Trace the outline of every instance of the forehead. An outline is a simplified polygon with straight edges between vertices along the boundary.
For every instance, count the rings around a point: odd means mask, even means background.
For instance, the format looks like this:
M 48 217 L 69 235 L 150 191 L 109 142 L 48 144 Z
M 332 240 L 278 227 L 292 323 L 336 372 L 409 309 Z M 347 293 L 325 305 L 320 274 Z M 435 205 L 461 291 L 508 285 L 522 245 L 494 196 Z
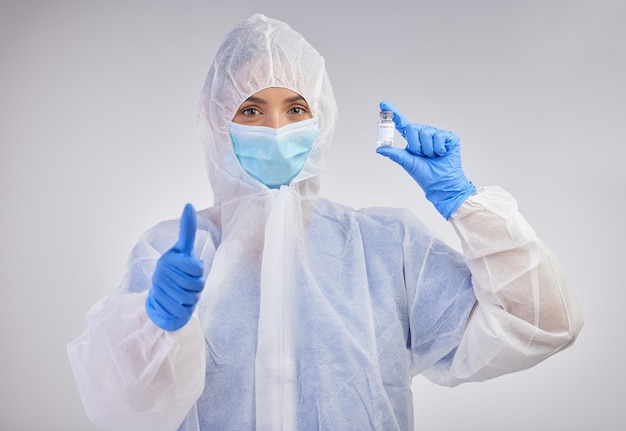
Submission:
M 260 103 L 287 103 L 300 102 L 306 104 L 306 100 L 299 94 L 289 89 L 282 87 L 268 87 L 255 93 L 246 99 L 243 103 L 249 102 Z

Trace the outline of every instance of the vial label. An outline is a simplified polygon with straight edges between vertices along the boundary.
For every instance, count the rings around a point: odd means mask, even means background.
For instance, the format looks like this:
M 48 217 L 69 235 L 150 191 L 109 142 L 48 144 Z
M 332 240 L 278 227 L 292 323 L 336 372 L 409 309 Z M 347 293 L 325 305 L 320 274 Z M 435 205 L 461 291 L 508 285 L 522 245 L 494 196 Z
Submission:
M 393 121 L 381 121 L 378 125 L 377 142 L 378 146 L 393 146 L 395 127 Z

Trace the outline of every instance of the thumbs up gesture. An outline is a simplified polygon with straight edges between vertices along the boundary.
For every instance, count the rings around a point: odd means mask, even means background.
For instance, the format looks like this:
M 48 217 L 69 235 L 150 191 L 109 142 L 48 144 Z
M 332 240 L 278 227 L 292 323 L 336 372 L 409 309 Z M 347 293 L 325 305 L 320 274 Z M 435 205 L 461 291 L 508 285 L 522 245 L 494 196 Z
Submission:
M 180 220 L 179 238 L 175 245 L 160 257 L 157 263 L 152 280 L 152 287 L 149 292 L 146 302 L 146 310 L 149 317 L 156 325 L 165 330 L 172 331 L 179 329 L 189 321 L 204 287 L 203 262 L 195 258 L 194 245 L 197 222 L 195 210 L 191 204 L 186 204 Z

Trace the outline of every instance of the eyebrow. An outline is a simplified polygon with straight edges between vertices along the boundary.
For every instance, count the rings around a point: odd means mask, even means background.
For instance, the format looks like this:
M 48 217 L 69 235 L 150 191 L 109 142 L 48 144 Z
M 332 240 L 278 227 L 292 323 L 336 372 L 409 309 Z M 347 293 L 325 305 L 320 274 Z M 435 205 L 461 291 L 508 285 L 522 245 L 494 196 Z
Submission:
M 261 98 L 260 98 L 253 95 L 244 100 L 247 102 L 251 102 L 259 104 L 267 104 L 267 101 Z M 283 102 L 290 103 L 292 103 L 300 101 L 306 101 L 303 96 L 298 95 L 297 96 L 291 97 L 284 100 Z

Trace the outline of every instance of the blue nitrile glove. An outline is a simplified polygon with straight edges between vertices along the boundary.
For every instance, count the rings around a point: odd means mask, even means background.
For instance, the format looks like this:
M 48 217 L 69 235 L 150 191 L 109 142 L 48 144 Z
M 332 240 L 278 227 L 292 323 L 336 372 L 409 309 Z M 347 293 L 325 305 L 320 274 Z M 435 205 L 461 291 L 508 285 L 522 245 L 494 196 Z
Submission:
M 394 113 L 393 120 L 397 129 L 407 141 L 407 145 L 404 149 L 386 146 L 379 146 L 376 151 L 394 161 L 404 168 L 423 189 L 428 200 L 433 203 L 438 212 L 447 220 L 456 209 L 471 195 L 476 191 L 474 184 L 466 178 L 462 169 L 459 138 L 454 133 L 415 123 L 411 123 L 389 102 L 384 101 L 380 103 L 380 110 L 388 110 Z
M 146 310 L 149 317 L 156 325 L 165 330 L 174 331 L 185 325 L 190 319 L 204 287 L 203 268 L 203 262 L 195 258 L 193 250 L 197 223 L 195 208 L 190 204 L 186 204 L 180 220 L 179 237 L 177 243 L 158 260 L 152 279 L 152 287 L 148 294 L 146 302 Z

